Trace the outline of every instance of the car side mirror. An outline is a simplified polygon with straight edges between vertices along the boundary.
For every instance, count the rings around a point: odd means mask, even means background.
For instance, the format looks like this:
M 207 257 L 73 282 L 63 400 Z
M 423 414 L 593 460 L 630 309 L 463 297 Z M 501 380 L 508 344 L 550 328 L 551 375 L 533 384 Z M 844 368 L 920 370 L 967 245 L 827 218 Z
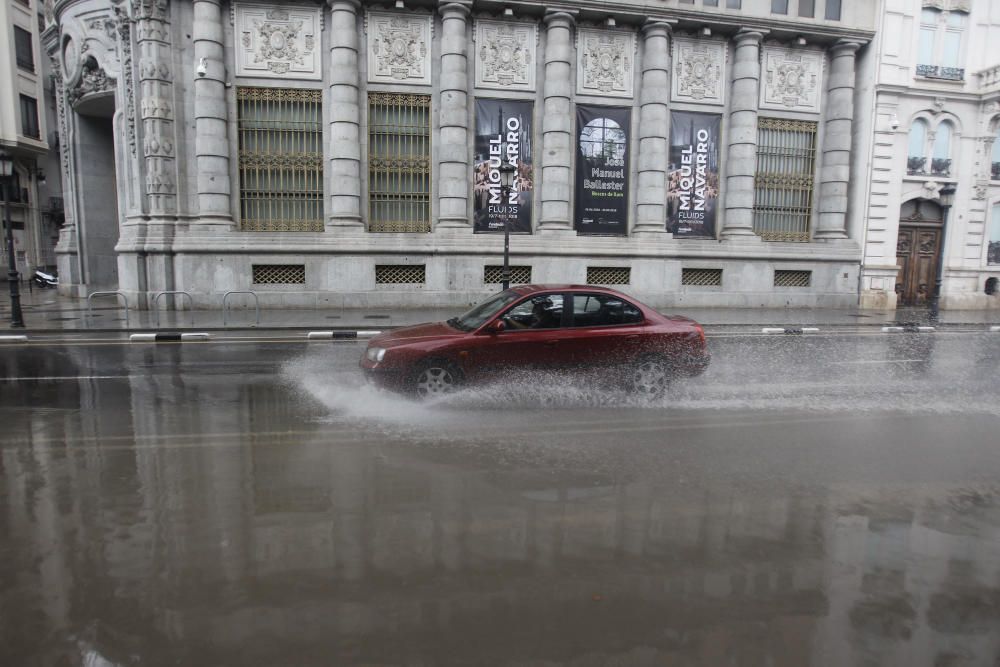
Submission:
M 506 330 L 507 326 L 505 321 L 501 319 L 495 322 L 488 327 L 487 330 L 490 334 L 497 334 L 502 332 Z

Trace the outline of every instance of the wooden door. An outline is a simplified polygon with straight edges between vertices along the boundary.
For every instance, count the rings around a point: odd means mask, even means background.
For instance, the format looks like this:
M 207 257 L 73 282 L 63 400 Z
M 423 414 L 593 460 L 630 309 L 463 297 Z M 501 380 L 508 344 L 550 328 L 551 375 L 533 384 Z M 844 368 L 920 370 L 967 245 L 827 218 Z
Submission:
M 899 306 L 928 306 L 933 295 L 940 252 L 941 227 L 923 226 L 900 225 L 897 243 L 897 263 L 900 267 L 896 285 Z

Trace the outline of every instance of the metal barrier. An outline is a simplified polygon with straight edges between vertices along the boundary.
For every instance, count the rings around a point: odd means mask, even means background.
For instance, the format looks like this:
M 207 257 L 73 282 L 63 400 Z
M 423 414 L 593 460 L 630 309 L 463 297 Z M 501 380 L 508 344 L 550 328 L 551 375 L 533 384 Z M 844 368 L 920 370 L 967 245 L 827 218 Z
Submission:
M 193 299 L 190 294 L 185 291 L 161 291 L 154 296 L 153 307 L 156 314 L 156 325 L 158 329 L 160 325 L 160 311 L 158 307 L 159 298 L 167 294 L 174 295 L 184 295 L 188 297 L 189 303 L 191 310 L 194 310 Z
M 224 294 L 222 305 L 223 315 L 223 326 L 227 326 L 227 301 L 230 295 L 237 294 L 248 294 L 253 296 L 255 304 L 255 312 L 256 316 L 255 325 L 259 327 L 260 321 L 260 314 L 259 299 L 257 295 L 254 291 L 229 291 Z
M 92 298 L 99 296 L 109 296 L 114 295 L 123 299 L 125 304 L 125 314 L 126 328 L 130 328 L 129 307 L 127 296 L 123 293 L 119 291 L 95 291 L 87 295 L 87 310 L 85 314 L 85 326 L 89 327 L 92 314 Z

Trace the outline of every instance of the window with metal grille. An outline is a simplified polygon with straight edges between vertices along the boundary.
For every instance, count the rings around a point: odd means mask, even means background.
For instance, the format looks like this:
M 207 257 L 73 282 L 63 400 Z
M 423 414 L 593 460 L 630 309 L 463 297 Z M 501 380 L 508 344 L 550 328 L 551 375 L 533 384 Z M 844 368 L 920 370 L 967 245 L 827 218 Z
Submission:
M 305 284 L 305 265 L 286 265 L 264 264 L 260 265 L 252 264 L 253 284 Z
M 425 265 L 376 265 L 375 270 L 376 284 L 424 284 L 426 281 L 426 276 Z
M 684 268 L 682 271 L 682 279 L 681 284 L 687 286 L 721 286 L 723 269 Z
M 368 131 L 369 135 L 368 156 L 369 172 L 368 185 L 369 195 L 368 228 L 371 232 L 430 232 L 430 114 L 431 98 L 427 95 L 379 92 L 368 95 Z
M 323 231 L 323 185 L 322 90 L 240 87 L 237 91 L 241 230 L 246 231 L 279 231 L 292 232 Z
M 587 284 L 600 285 L 626 285 L 630 284 L 630 267 L 587 267 Z
M 774 287 L 809 287 L 811 283 L 811 271 L 791 270 L 775 270 L 774 275 Z
M 754 231 L 765 240 L 806 242 L 810 241 L 810 220 L 812 215 L 817 122 L 762 117 L 758 119 L 758 142 L 755 180 Z
M 532 266 L 510 266 L 510 284 L 530 284 L 532 281 Z M 503 266 L 488 265 L 484 267 L 484 284 L 498 284 L 502 283 Z
M 32 34 L 28 31 L 18 26 L 14 26 L 15 43 L 16 63 L 18 68 L 31 72 L 35 70 L 32 38 Z
M 22 135 L 39 140 L 40 136 L 37 103 L 36 99 L 26 95 L 20 95 L 20 106 Z

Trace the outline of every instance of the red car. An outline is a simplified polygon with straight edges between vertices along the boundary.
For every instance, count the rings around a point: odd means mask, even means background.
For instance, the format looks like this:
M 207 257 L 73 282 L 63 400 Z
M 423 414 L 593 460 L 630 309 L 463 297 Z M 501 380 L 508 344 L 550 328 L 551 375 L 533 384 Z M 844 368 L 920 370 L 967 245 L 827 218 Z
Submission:
M 417 325 L 390 331 L 371 339 L 359 364 L 369 379 L 379 386 L 428 398 L 448 393 L 464 383 L 500 377 L 507 371 L 521 369 L 568 370 L 593 370 L 608 381 L 650 396 L 662 395 L 673 377 L 700 375 L 710 361 L 702 326 L 688 318 L 664 315 L 610 288 L 574 285 L 523 285 L 500 292 L 461 316 L 442 322 Z

